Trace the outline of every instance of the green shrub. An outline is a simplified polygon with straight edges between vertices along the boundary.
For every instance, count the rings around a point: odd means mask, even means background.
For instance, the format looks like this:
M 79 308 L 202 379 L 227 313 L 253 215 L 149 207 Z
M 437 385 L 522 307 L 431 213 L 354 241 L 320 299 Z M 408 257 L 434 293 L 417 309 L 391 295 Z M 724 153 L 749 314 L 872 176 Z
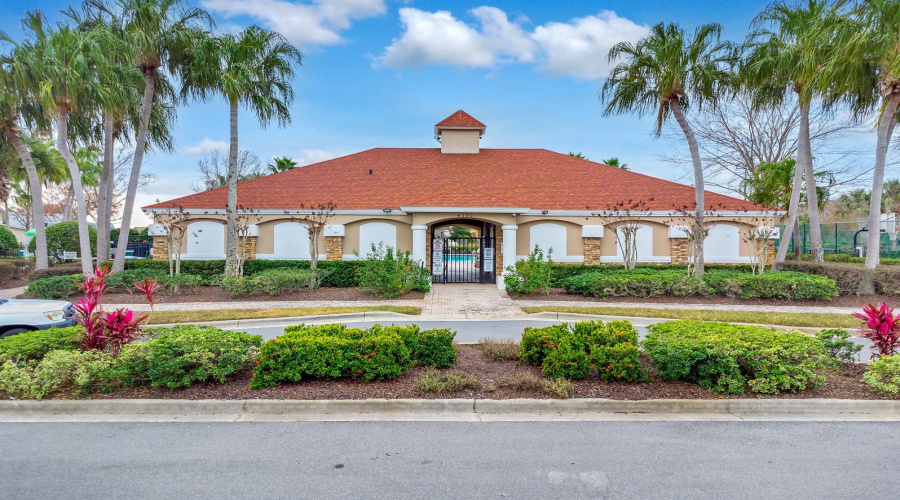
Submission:
M 591 364 L 587 352 L 576 342 L 570 337 L 560 341 L 557 347 L 549 352 L 544 359 L 542 363 L 542 370 L 545 377 L 550 378 L 561 378 L 571 380 L 588 378 L 591 373 Z
M 557 288 L 565 288 L 564 284 L 564 280 L 571 277 L 592 273 L 612 273 L 625 270 L 624 265 L 620 264 L 602 264 L 596 265 L 574 264 L 554 264 L 552 270 L 551 286 Z M 685 266 L 669 264 L 640 264 L 635 267 L 635 270 L 676 271 L 685 272 Z M 752 269 L 750 265 L 728 265 L 706 264 L 706 271 L 721 270 L 752 273 Z
M 816 334 L 816 338 L 820 341 L 836 367 L 841 363 L 851 363 L 856 361 L 863 346 L 855 343 L 849 339 L 852 335 L 845 329 L 836 328 L 838 329 L 826 329 Z
M 261 271 L 251 276 L 231 277 L 222 277 L 221 282 L 222 289 L 234 295 L 245 296 L 255 292 L 260 291 L 272 296 L 276 296 L 286 292 L 291 292 L 306 288 L 317 288 L 322 279 L 324 272 L 297 268 L 276 268 Z
M 47 227 L 46 232 L 47 248 L 49 257 L 55 261 L 59 261 L 63 260 L 63 253 L 67 251 L 72 252 L 76 252 L 79 257 L 81 256 L 80 248 L 80 244 L 77 221 L 64 221 Z M 90 247 L 92 255 L 96 255 L 96 230 L 93 226 L 89 226 L 89 231 Z M 34 252 L 36 243 L 34 237 L 30 242 L 28 248 L 30 252 Z
M 15 251 L 19 249 L 19 245 L 18 241 L 13 233 L 4 226 L 0 225 L 0 252 L 11 252 Z
M 644 377 L 637 348 L 638 332 L 630 322 L 620 320 L 607 323 L 600 321 L 579 322 L 571 325 L 565 323 L 541 328 L 526 328 L 522 336 L 520 357 L 524 363 L 542 366 L 544 375 L 549 378 L 560 378 L 575 379 L 589 377 L 594 366 L 603 378 L 616 381 L 643 381 Z M 624 377 L 617 377 L 620 373 Z
M 43 269 L 37 269 L 31 272 L 29 279 L 31 281 L 51 277 L 62 276 L 81 275 L 81 266 L 77 263 L 74 264 L 70 263 L 57 265 Z
M 623 342 L 612 345 L 604 345 L 595 347 L 593 351 L 593 361 L 601 378 L 608 381 L 625 382 L 640 382 L 646 380 L 640 361 L 640 353 L 637 345 L 629 342 Z
M 826 254 L 823 259 L 827 262 L 845 262 L 843 263 L 850 262 L 851 256 L 848 254 Z
M 646 268 L 637 268 L 633 270 L 620 270 L 612 272 L 596 272 L 568 278 L 563 281 L 563 286 L 567 291 L 593 297 L 623 296 L 644 298 L 649 297 L 669 295 L 682 297 L 696 295 L 712 295 L 713 291 L 706 283 L 691 276 L 687 276 L 683 270 L 661 270 Z
M 30 262 L 24 259 L 4 259 L 0 260 L 0 284 L 12 280 L 17 279 L 22 276 L 25 271 L 31 267 Z
M 168 294 L 175 295 L 185 292 L 195 294 L 203 279 L 199 276 L 184 273 L 170 276 L 165 275 L 158 278 L 158 282 Z
M 786 261 L 778 265 L 781 271 L 793 271 L 822 276 L 834 280 L 840 295 L 849 295 L 873 293 L 877 291 L 887 294 L 900 294 L 900 286 L 896 287 L 900 282 L 900 270 L 879 268 L 875 270 L 869 270 L 860 265 L 843 263 L 823 263 Z
M 398 335 L 410 351 L 411 358 L 413 365 L 426 366 L 440 368 L 450 366 L 457 362 L 457 354 L 453 342 L 456 332 L 449 329 L 436 329 L 421 331 L 418 325 L 401 326 L 395 325 L 384 327 L 376 324 L 369 330 L 370 334 L 381 334 Z
M 826 277 L 797 272 L 781 271 L 775 271 L 746 277 L 746 283 L 740 297 L 750 299 L 756 298 L 769 299 L 812 300 L 828 300 L 839 295 L 839 290 L 834 280 Z
M 541 365 L 549 352 L 556 348 L 562 339 L 572 334 L 567 323 L 563 323 L 540 328 L 530 327 L 526 327 L 522 335 L 521 344 L 521 353 L 520 357 L 523 363 L 533 365 Z
M 900 393 L 900 355 L 892 355 L 883 357 L 868 364 L 867 369 L 862 378 L 863 382 L 878 392 L 888 394 L 895 394 Z
M 552 249 L 548 250 L 545 260 L 544 253 L 536 244 L 534 249 L 530 252 L 526 260 L 516 261 L 513 266 L 508 266 L 504 278 L 505 288 L 508 293 L 527 294 L 549 294 L 551 289 L 553 268 L 552 255 Z
M 209 381 L 224 383 L 228 377 L 249 365 L 253 354 L 263 341 L 260 336 L 225 330 L 209 326 L 181 325 L 176 327 L 155 329 L 153 338 L 144 342 L 136 342 L 124 346 L 116 358 L 100 360 L 87 368 L 87 375 L 78 383 L 87 389 L 96 388 L 107 389 L 115 387 L 147 384 L 175 389 Z
M 38 279 L 33 281 L 28 284 L 23 294 L 27 297 L 42 299 L 65 299 L 77 294 L 81 291 L 75 282 L 84 278 L 81 274 L 72 274 L 74 275 L 58 276 Z
M 10 397 L 41 399 L 57 391 L 73 386 L 83 370 L 92 363 L 108 355 L 96 350 L 85 351 L 69 350 L 54 350 L 49 352 L 35 365 L 7 361 L 0 365 L 0 393 Z
M 441 372 L 435 369 L 428 369 L 422 375 L 419 381 L 418 388 L 424 392 L 449 393 L 465 390 L 477 390 L 480 386 L 478 379 L 472 374 L 461 372 Z
M 46 353 L 55 350 L 74 350 L 78 349 L 79 340 L 84 331 L 81 326 L 62 328 L 55 328 L 26 332 L 0 339 L 0 364 L 9 361 L 33 364 L 43 358 Z
M 280 295 L 286 292 L 293 292 L 305 288 L 313 289 L 317 288 L 319 282 L 318 273 L 311 270 L 299 269 L 278 268 L 259 272 L 251 277 L 256 289 L 260 290 L 268 295 L 273 296 Z
M 820 385 L 825 379 L 816 372 L 828 364 L 828 355 L 819 340 L 796 332 L 781 332 L 764 327 L 693 321 L 673 321 L 649 326 L 650 333 L 643 342 L 644 350 L 656 366 L 659 376 L 665 379 L 695 381 L 708 390 L 741 393 L 747 388 L 754 392 L 763 393 L 804 390 Z
M 152 238 L 153 237 L 149 236 L 147 228 L 140 230 L 131 228 L 129 231 L 129 235 L 128 242 L 152 242 Z M 110 232 L 110 242 L 117 242 L 120 234 L 120 228 L 113 228 Z
M 135 283 L 139 283 L 146 279 L 155 280 L 159 281 L 168 274 L 166 271 L 147 268 L 140 268 L 120 271 L 110 274 L 106 279 L 106 284 L 108 292 L 113 293 L 133 293 L 137 291 L 134 286 Z
M 357 377 L 367 381 L 397 378 L 412 365 L 410 351 L 399 335 L 378 331 L 366 331 L 358 329 L 347 329 L 345 325 L 320 325 L 316 326 L 300 325 L 285 329 L 285 334 L 265 343 L 258 356 L 251 387 L 256 389 L 278 385 L 282 382 L 296 382 L 306 378 L 324 378 Z
M 371 250 L 364 259 L 358 261 L 358 280 L 360 289 L 371 291 L 376 295 L 390 298 L 399 296 L 413 290 L 426 292 L 430 290 L 430 274 L 428 270 L 411 259 L 409 252 L 394 252 L 393 247 L 385 247 L 380 242 L 378 246 L 373 244 Z

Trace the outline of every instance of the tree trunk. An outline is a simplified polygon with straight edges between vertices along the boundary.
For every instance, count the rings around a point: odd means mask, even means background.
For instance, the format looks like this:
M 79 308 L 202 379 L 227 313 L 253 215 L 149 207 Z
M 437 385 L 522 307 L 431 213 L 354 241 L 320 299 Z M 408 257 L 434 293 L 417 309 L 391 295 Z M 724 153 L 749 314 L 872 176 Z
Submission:
M 321 228 L 308 232 L 309 236 L 310 248 L 310 269 L 315 272 L 317 268 L 318 258 L 318 245 Z
M 103 165 L 98 190 L 97 223 L 97 248 L 98 264 L 109 259 L 110 253 L 110 236 L 111 222 L 108 216 L 108 204 L 112 202 L 109 198 L 109 185 L 113 180 L 114 175 L 112 171 L 113 167 L 114 142 L 112 117 L 108 113 L 104 117 L 104 146 Z
M 793 228 L 794 255 L 793 259 L 798 262 L 802 260 L 802 239 L 800 227 L 800 221 L 798 216 Z
M 81 173 L 74 157 L 68 147 L 67 135 L 68 125 L 68 112 L 66 108 L 61 106 L 58 113 L 57 134 L 56 146 L 63 159 L 69 167 L 77 217 L 79 237 L 80 256 L 82 271 L 85 275 L 93 274 L 92 256 L 87 218 L 85 198 L 81 177 Z
M 229 162 L 227 178 L 228 191 L 226 212 L 227 216 L 226 262 L 225 271 L 226 276 L 240 276 L 240 257 L 238 253 L 238 238 L 236 224 L 237 198 L 237 182 L 238 174 L 237 170 L 238 154 L 238 102 L 233 100 L 230 104 L 230 141 Z
M 818 201 L 812 155 L 809 123 L 810 103 L 800 103 L 800 116 L 797 151 L 797 163 L 796 168 L 803 168 L 806 182 L 808 207 L 810 244 L 810 250 L 814 262 L 824 262 L 824 255 L 821 232 Z
M 873 177 L 873 186 L 870 199 L 869 218 L 865 267 L 869 269 L 875 269 L 880 261 L 880 223 L 883 189 L 883 184 L 887 150 L 889 145 L 898 108 L 900 104 L 900 92 L 894 92 L 889 96 L 881 115 L 877 131 L 877 137 L 875 163 Z
M 4 225 L 5 225 L 7 229 L 11 229 L 11 219 L 9 211 L 8 196 L 4 201 L 4 208 L 5 216 Z
M 127 247 L 130 227 L 143 158 L 146 147 L 149 122 L 152 107 L 155 88 L 155 70 L 146 70 L 144 74 L 145 82 L 145 89 L 142 97 L 140 123 L 136 137 L 134 157 L 123 209 L 123 213 L 117 245 L 117 249 L 112 270 L 117 271 L 124 269 L 125 251 Z
M 42 184 L 34 161 L 28 148 L 15 131 L 8 131 L 7 136 L 23 163 L 28 177 L 31 196 L 31 205 L 32 219 L 35 231 L 35 269 L 44 269 L 49 267 L 48 259 L 44 210 L 42 196 Z
M 694 254 L 694 274 L 695 278 L 702 278 L 704 271 L 704 257 L 703 252 L 704 240 L 703 233 L 705 204 L 704 199 L 705 189 L 701 158 L 697 141 L 693 131 L 684 116 L 678 98 L 672 98 L 669 102 L 672 111 L 687 140 L 691 156 L 694 173 L 695 203 Z
M 794 175 L 788 209 L 788 218 L 785 225 L 785 234 L 791 229 L 798 228 L 799 212 L 799 204 L 802 187 L 804 170 L 798 163 L 794 169 Z M 785 261 L 791 238 L 782 237 L 777 250 L 773 266 L 777 267 L 777 265 Z M 801 250 L 799 239 L 795 233 L 795 254 L 799 255 Z

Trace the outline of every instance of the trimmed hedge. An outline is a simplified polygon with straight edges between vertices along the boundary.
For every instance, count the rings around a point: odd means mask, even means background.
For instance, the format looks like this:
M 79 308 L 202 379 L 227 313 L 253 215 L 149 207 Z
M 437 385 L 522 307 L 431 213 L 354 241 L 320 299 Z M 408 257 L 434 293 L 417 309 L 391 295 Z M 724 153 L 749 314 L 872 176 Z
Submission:
M 824 276 L 835 281 L 841 295 L 846 295 L 878 293 L 893 296 L 900 296 L 900 269 L 892 266 L 880 267 L 874 270 L 870 270 L 858 264 L 828 262 L 824 263 L 804 262 L 791 262 L 780 263 L 779 269 L 790 271 L 795 271 Z
M 623 296 L 632 297 L 677 296 L 682 297 L 695 295 L 708 296 L 718 295 L 751 299 L 829 300 L 839 294 L 834 281 L 828 278 L 804 273 L 782 271 L 759 274 L 746 273 L 732 270 L 709 270 L 701 280 L 686 275 L 684 270 L 660 270 L 644 268 L 630 271 L 622 270 L 573 276 L 563 281 L 563 286 L 567 291 L 593 297 Z
M 107 292 L 112 293 L 135 293 L 134 284 L 147 279 L 156 280 L 163 291 L 173 295 L 186 292 L 194 294 L 201 283 L 201 278 L 195 275 L 185 274 L 170 276 L 165 272 L 152 269 L 132 269 L 111 274 L 107 279 Z M 80 290 L 75 281 L 83 281 L 84 277 L 80 274 L 72 274 L 38 279 L 29 283 L 24 292 L 24 296 L 42 299 L 67 299 L 79 294 Z
M 356 271 L 357 261 L 325 261 L 319 260 L 317 269 L 323 272 L 324 276 L 320 286 L 327 287 L 355 287 L 359 285 Z M 263 271 L 275 269 L 309 269 L 310 261 L 290 260 L 275 260 L 247 259 L 244 263 L 244 276 L 252 276 Z M 213 279 L 224 274 L 225 260 L 186 260 L 181 263 L 181 273 L 196 275 L 206 280 Z M 168 271 L 168 261 L 144 260 L 126 260 L 126 269 L 156 269 Z
M 377 324 L 366 330 L 348 328 L 339 324 L 322 325 L 298 325 L 285 328 L 285 334 L 267 342 L 263 345 L 255 366 L 251 388 L 257 389 L 274 386 L 284 382 L 296 382 L 306 378 L 332 378 L 355 377 L 367 381 L 397 378 L 415 364 L 438 367 L 452 365 L 456 360 L 456 354 L 452 343 L 455 333 L 448 330 L 420 331 L 418 325 L 383 327 Z
M 605 380 L 634 382 L 646 379 L 639 360 L 638 333 L 630 322 L 619 320 L 606 323 L 599 321 L 578 322 L 573 325 L 566 323 L 540 328 L 527 327 L 522 335 L 520 357 L 527 364 L 540 365 L 545 376 L 552 378 L 581 379 L 589 377 L 594 370 Z
M 81 326 L 62 328 L 55 328 L 25 332 L 0 339 L 0 364 L 7 361 L 31 363 L 40 360 L 49 352 L 55 350 L 74 350 L 78 348 L 80 338 L 84 331 Z
M 683 380 L 697 382 L 703 388 L 719 392 L 742 393 L 748 390 L 759 393 L 773 393 L 802 390 L 819 386 L 825 381 L 817 371 L 830 365 L 830 358 L 820 341 L 799 332 L 782 332 L 764 327 L 683 320 L 662 323 L 649 326 L 650 333 L 642 343 L 645 352 L 655 364 L 660 377 L 670 380 Z
M 564 288 L 563 281 L 568 278 L 589 273 L 613 273 L 626 270 L 623 264 L 601 264 L 597 265 L 575 264 L 555 264 L 552 266 L 551 279 L 551 286 L 557 288 Z M 684 275 L 685 271 L 685 266 L 669 264 L 640 264 L 635 267 L 635 271 L 643 270 L 647 269 L 659 271 L 681 271 Z M 726 270 L 751 273 L 753 268 L 749 265 L 728 265 L 706 264 L 706 270 Z
M 884 394 L 895 394 L 900 393 L 900 355 L 892 355 L 883 357 L 868 364 L 867 369 L 862 378 L 863 382 L 873 389 Z

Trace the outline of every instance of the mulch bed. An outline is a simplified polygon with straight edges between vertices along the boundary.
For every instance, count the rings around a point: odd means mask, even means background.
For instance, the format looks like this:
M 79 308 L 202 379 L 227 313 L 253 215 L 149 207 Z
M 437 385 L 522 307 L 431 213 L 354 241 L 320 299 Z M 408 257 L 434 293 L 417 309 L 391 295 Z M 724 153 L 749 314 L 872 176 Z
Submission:
M 388 381 L 365 382 L 353 379 L 327 380 L 312 380 L 259 390 L 249 389 L 251 373 L 246 370 L 224 384 L 209 383 L 178 390 L 148 387 L 124 388 L 110 393 L 79 396 L 72 392 L 56 394 L 57 399 L 127 399 L 134 398 L 157 399 L 298 399 L 307 400 L 383 398 L 387 399 L 408 398 L 470 398 L 493 399 L 529 398 L 550 399 L 548 395 L 540 391 L 518 390 L 500 387 L 502 381 L 521 373 L 528 373 L 542 379 L 540 367 L 519 366 L 513 361 L 494 361 L 484 354 L 481 345 L 459 345 L 459 360 L 455 365 L 441 371 L 464 372 L 477 376 L 481 384 L 481 389 L 439 394 L 419 391 L 418 383 L 424 369 L 415 367 L 399 378 Z M 603 398 L 633 400 L 675 398 L 686 399 L 771 398 L 899 399 L 900 397 L 886 397 L 874 392 L 860 381 L 866 366 L 861 364 L 846 364 L 836 371 L 824 371 L 828 381 L 821 387 L 813 390 L 775 395 L 759 395 L 751 393 L 740 395 L 729 395 L 707 391 L 692 383 L 655 380 L 637 384 L 605 382 L 597 377 L 573 382 L 575 386 L 572 398 Z
M 155 294 L 156 303 L 214 302 L 279 301 L 355 301 L 392 300 L 375 297 L 372 293 L 355 288 L 323 287 L 312 291 L 306 290 L 273 296 L 260 293 L 252 294 L 246 297 L 234 296 L 218 287 L 208 286 L 200 286 L 196 293 L 183 293 L 175 296 L 162 293 Z M 111 304 L 143 303 L 144 299 L 142 294 L 115 293 L 105 295 L 104 301 Z M 417 291 L 413 291 L 393 300 L 420 300 L 424 298 L 424 293 Z
M 549 295 L 537 294 L 533 295 L 517 294 L 509 294 L 510 298 L 517 300 L 538 300 L 550 302 L 559 301 L 573 301 L 614 306 L 618 303 L 629 303 L 650 301 L 656 303 L 749 305 L 768 305 L 821 307 L 825 306 L 842 307 L 861 307 L 867 304 L 879 304 L 883 302 L 892 303 L 897 301 L 897 297 L 881 295 L 847 296 L 840 296 L 827 301 L 799 300 L 769 299 L 740 299 L 716 296 L 712 297 L 693 296 L 687 297 L 656 296 L 647 298 L 633 297 L 588 297 L 578 294 L 568 294 L 564 289 L 553 288 Z M 592 304 L 584 304 L 588 306 Z

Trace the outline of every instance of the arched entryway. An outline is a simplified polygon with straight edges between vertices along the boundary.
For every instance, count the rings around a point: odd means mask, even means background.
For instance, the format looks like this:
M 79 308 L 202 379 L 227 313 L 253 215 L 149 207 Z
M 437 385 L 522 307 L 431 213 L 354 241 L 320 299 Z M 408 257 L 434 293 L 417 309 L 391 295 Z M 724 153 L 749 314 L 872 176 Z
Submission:
M 452 219 L 434 223 L 430 226 L 429 265 L 435 283 L 495 283 L 498 263 L 497 226 L 492 222 L 470 219 Z

